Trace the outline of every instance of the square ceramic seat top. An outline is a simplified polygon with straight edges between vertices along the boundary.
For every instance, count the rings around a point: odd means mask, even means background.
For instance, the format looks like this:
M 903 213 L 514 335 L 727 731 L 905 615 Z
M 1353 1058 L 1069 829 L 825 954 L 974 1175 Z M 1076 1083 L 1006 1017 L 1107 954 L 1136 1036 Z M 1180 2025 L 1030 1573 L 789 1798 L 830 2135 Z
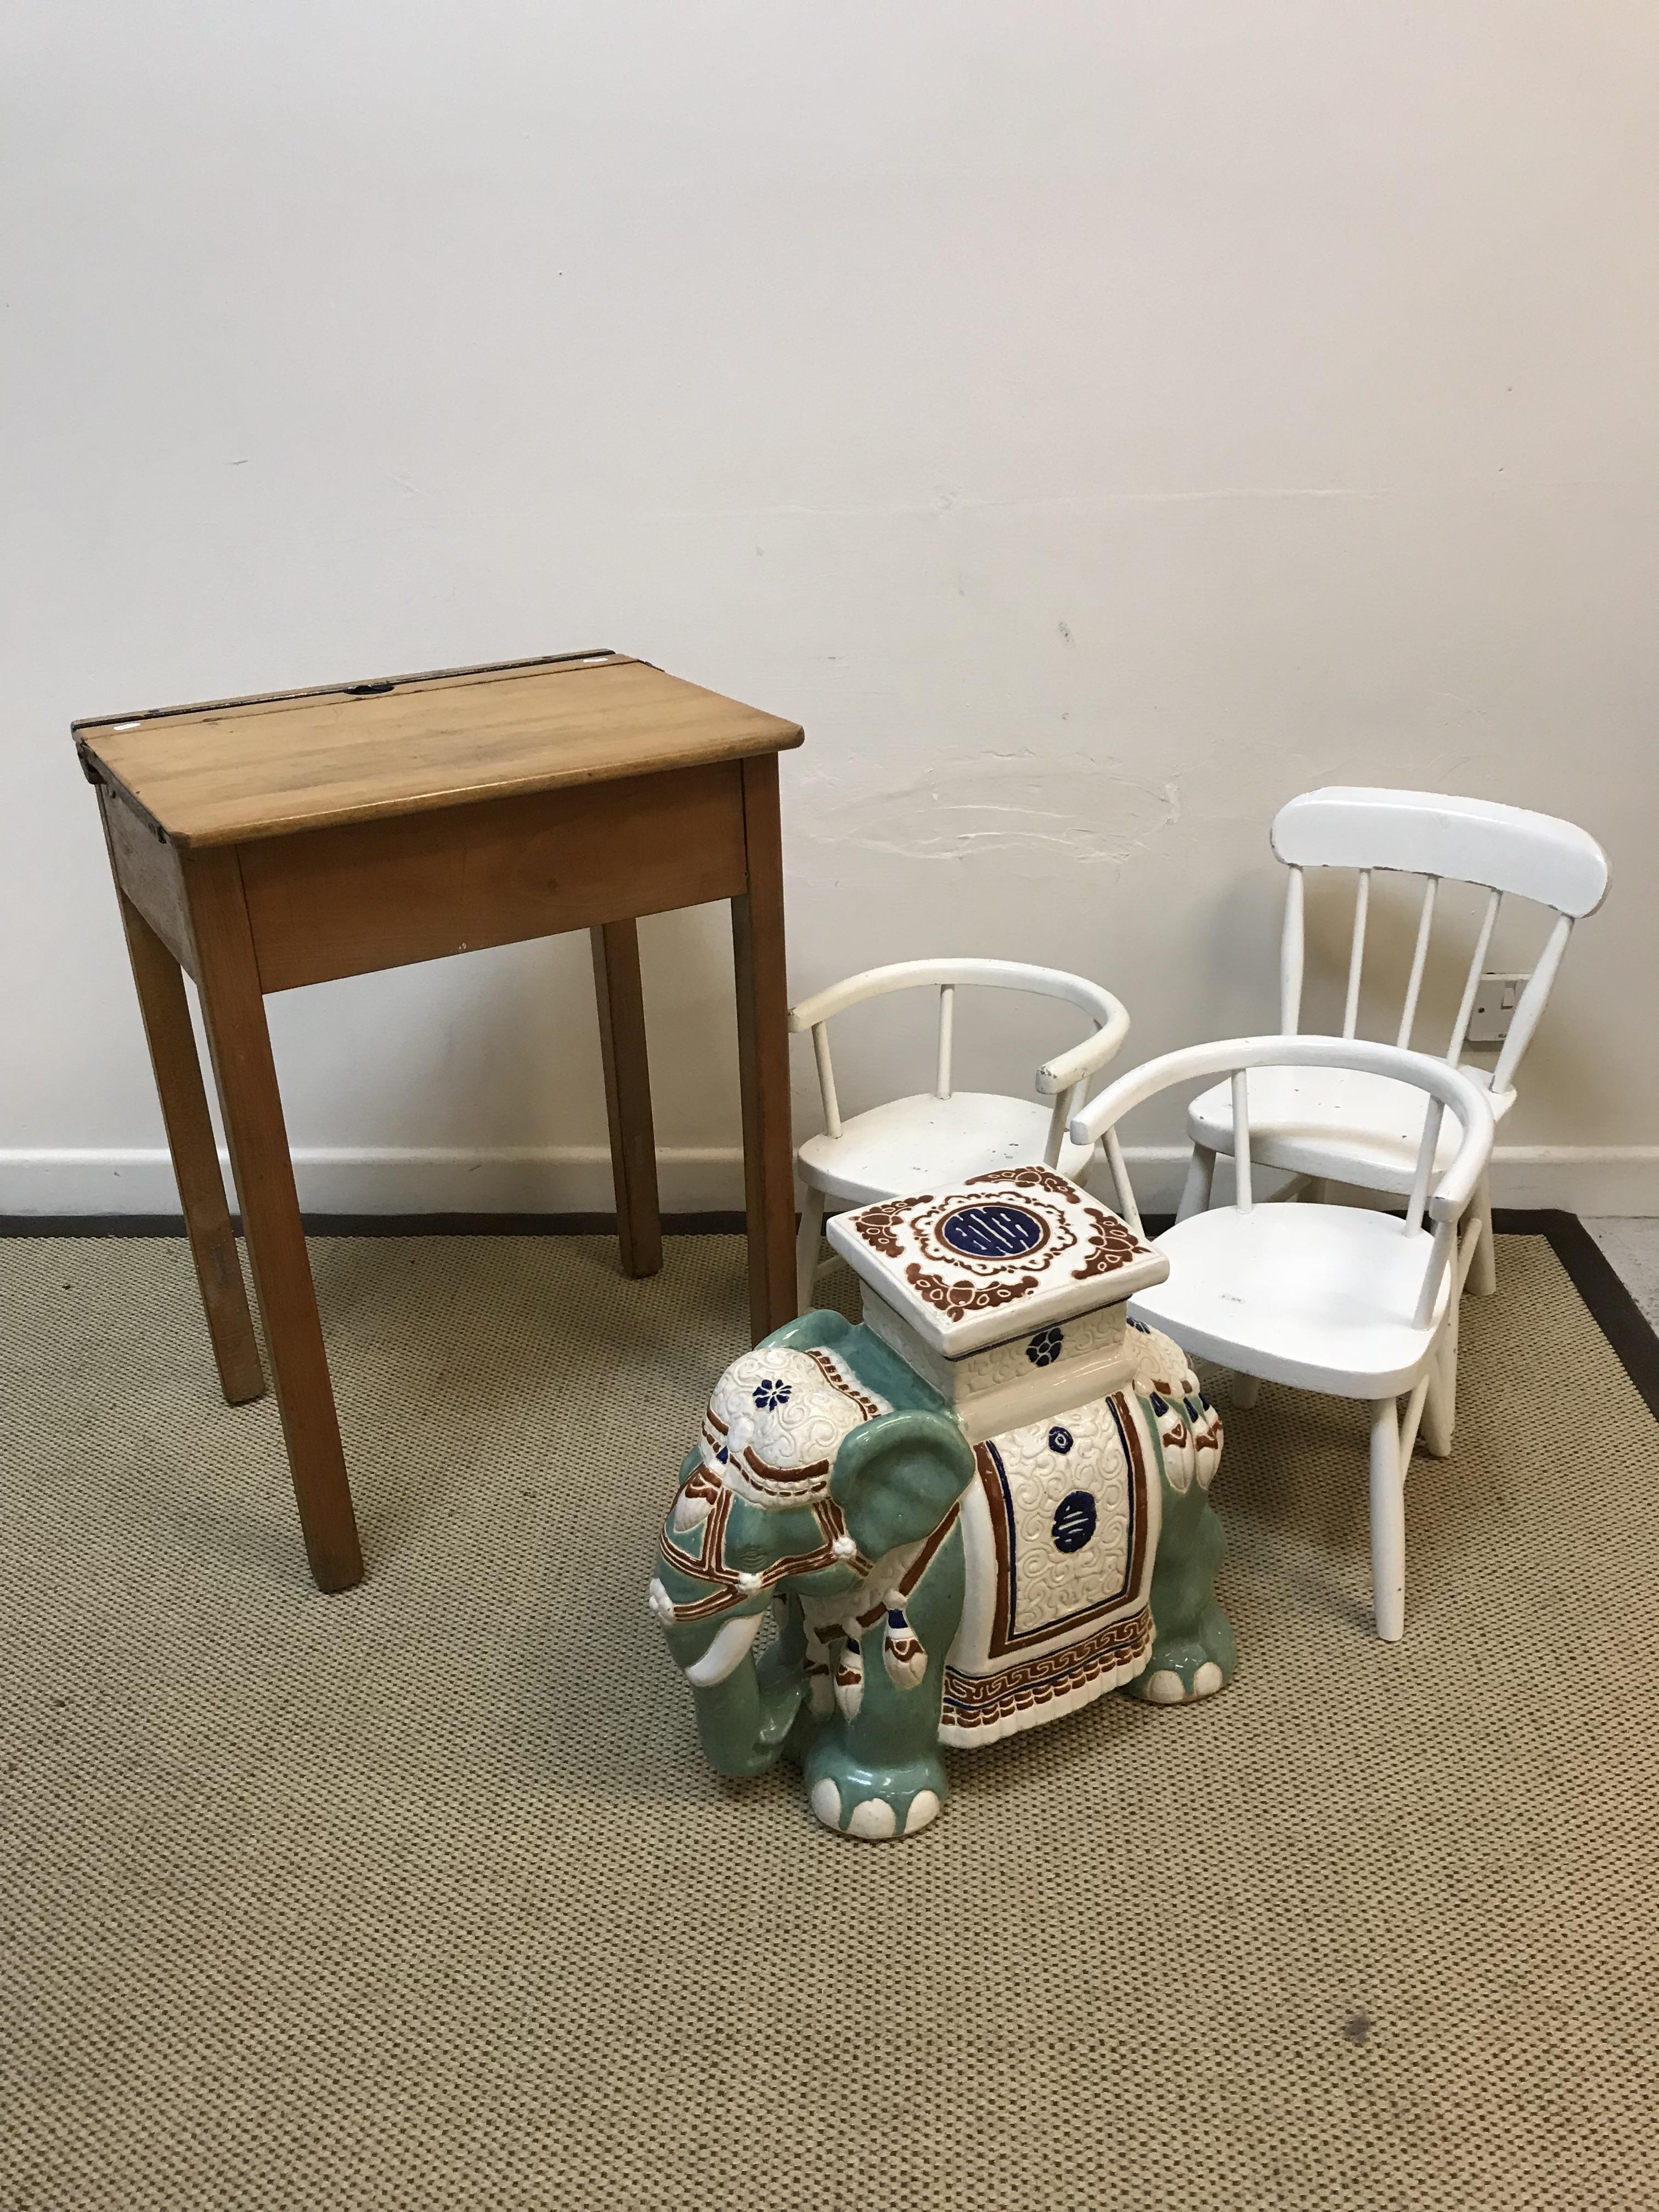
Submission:
M 832 1217 L 826 1228 L 830 1241 L 872 1291 L 899 1316 L 928 1350 L 949 1361 L 1102 1307 L 1121 1306 L 1136 1292 L 1168 1278 L 1169 1261 L 1080 1187 L 1045 1166 L 1026 1166 L 973 1176 L 956 1191 L 884 1200 Z

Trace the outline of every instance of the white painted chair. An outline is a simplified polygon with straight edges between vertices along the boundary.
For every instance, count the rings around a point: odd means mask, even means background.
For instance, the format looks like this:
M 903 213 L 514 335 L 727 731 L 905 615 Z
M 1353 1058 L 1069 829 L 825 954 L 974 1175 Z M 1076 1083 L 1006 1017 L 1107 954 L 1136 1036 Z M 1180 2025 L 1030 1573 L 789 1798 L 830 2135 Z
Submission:
M 1395 871 L 1425 879 L 1415 945 L 1395 1044 L 1411 1046 L 1441 884 L 1450 880 L 1486 888 L 1487 896 L 1444 1062 L 1458 1066 L 1502 900 L 1515 896 L 1553 909 L 1554 927 L 1520 999 L 1494 1068 L 1463 1071 L 1487 1090 L 1493 1116 L 1500 1120 L 1515 1102 L 1517 1072 L 1547 1005 L 1574 921 L 1598 908 L 1607 887 L 1607 861 L 1598 843 L 1579 827 L 1553 817 L 1486 801 L 1391 789 L 1328 787 L 1291 799 L 1273 823 L 1273 850 L 1290 869 L 1280 953 L 1281 1030 L 1299 1032 L 1304 965 L 1304 870 L 1315 866 L 1358 870 L 1342 1036 L 1355 1036 L 1373 872 Z M 1272 1067 L 1252 1084 L 1251 1140 L 1258 1165 L 1401 1196 L 1411 1190 L 1425 1109 L 1420 1097 L 1402 1081 L 1352 1065 Z M 1221 1084 L 1191 1103 L 1187 1128 L 1195 1147 L 1177 1218 L 1183 1219 L 1209 1205 L 1216 1156 L 1234 1152 L 1231 1086 Z M 1473 1200 L 1486 1232 L 1476 1248 L 1470 1289 L 1486 1292 L 1496 1288 L 1488 1178 L 1483 1174 Z M 1449 1164 L 1455 1132 L 1446 1129 L 1437 1166 Z
M 819 1261 L 824 1212 L 958 1183 L 975 1174 L 1012 1165 L 1044 1164 L 1076 1180 L 1093 1150 L 1067 1142 L 1067 1123 L 1083 1100 L 1090 1078 L 1115 1056 L 1129 1030 L 1129 1015 L 1114 994 L 1078 975 L 1024 963 L 990 959 L 905 962 L 864 972 L 830 987 L 791 1010 L 790 1029 L 811 1033 L 826 1124 L 824 1133 L 803 1143 L 796 1157 L 804 1194 L 796 1255 L 799 1310 L 808 1310 Z M 1039 1066 L 1034 1084 L 1041 1101 L 953 1090 L 951 1075 L 956 990 L 964 987 L 1012 990 L 1059 1000 L 1079 1009 L 1095 1023 L 1095 1035 Z M 842 1120 L 826 1026 L 836 1015 L 875 997 L 915 988 L 935 988 L 939 996 L 935 1084 L 933 1091 L 894 1100 Z
M 1074 1145 L 1103 1141 L 1121 1212 L 1138 1231 L 1141 1225 L 1115 1130 L 1125 1115 L 1158 1093 L 1190 1079 L 1226 1073 L 1237 1178 L 1234 1204 L 1191 1214 L 1154 1241 L 1171 1263 L 1168 1280 L 1133 1297 L 1130 1316 L 1170 1334 L 1185 1350 L 1247 1376 L 1369 1402 L 1372 1575 L 1377 1635 L 1398 1641 L 1404 1623 L 1404 1478 L 1421 1422 L 1425 1446 L 1440 1456 L 1449 1450 L 1454 1409 L 1457 1301 L 1485 1225 L 1470 1202 L 1487 1168 L 1495 1125 L 1486 1091 L 1440 1060 L 1370 1042 L 1279 1036 L 1223 1042 L 1169 1054 L 1118 1079 L 1071 1121 Z M 1253 1203 L 1254 1095 L 1288 1070 L 1363 1076 L 1428 1094 L 1404 1219 L 1370 1209 L 1324 1204 Z M 1446 1109 L 1460 1131 L 1449 1162 L 1438 1166 Z

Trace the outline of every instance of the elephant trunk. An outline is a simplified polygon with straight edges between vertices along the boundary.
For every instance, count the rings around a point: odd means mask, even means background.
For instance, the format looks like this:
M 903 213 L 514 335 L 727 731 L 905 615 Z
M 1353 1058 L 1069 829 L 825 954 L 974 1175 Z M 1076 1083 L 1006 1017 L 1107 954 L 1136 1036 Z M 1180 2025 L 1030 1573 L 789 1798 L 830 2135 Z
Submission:
M 716 1771 L 734 1778 L 761 1774 L 775 1765 L 800 1702 L 805 1683 L 796 1648 L 799 1633 L 775 1641 L 758 1664 L 753 1649 L 767 1609 L 763 1602 L 754 1610 L 729 1616 L 715 1628 L 671 1626 L 668 1637 L 672 1655 L 694 1691 L 699 1735 L 706 1758 Z

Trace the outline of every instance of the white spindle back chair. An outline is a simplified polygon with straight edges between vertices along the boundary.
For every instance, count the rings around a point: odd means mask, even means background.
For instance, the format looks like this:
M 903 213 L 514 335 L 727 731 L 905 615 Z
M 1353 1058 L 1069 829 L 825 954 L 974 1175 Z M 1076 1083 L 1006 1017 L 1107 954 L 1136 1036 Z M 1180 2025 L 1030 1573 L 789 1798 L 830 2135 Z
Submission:
M 804 1189 L 797 1257 L 799 1310 L 810 1308 L 825 1212 L 962 1182 L 973 1174 L 1014 1165 L 1042 1164 L 1075 1177 L 1087 1164 L 1092 1148 L 1069 1143 L 1067 1123 L 1081 1104 L 1091 1077 L 1115 1056 L 1129 1031 L 1129 1015 L 1114 994 L 1082 977 L 1049 969 L 994 959 L 929 959 L 896 963 L 861 973 L 821 991 L 791 1011 L 790 1030 L 811 1032 L 823 1109 L 825 1131 L 800 1146 L 796 1158 Z M 1095 1024 L 1095 1035 L 1043 1063 L 1036 1072 L 1035 1090 L 1046 1104 L 999 1094 L 959 1091 L 953 1085 L 956 994 L 961 988 L 988 988 L 1057 999 L 1082 1011 Z M 934 1085 L 931 1092 L 893 1100 L 844 1120 L 840 1109 L 827 1025 L 836 1014 L 878 996 L 925 988 L 938 994 Z
M 1370 1403 L 1370 1511 L 1374 1598 L 1378 1636 L 1398 1641 L 1404 1622 L 1403 1481 L 1421 1423 L 1425 1443 L 1440 1456 L 1449 1449 L 1454 1407 L 1457 1300 L 1484 1227 L 1470 1202 L 1488 1164 L 1494 1126 L 1489 1097 L 1466 1075 L 1435 1058 L 1369 1041 L 1273 1036 L 1202 1045 L 1160 1057 L 1115 1081 L 1071 1122 L 1073 1143 L 1103 1142 L 1121 1212 L 1138 1231 L 1141 1224 L 1116 1133 L 1122 1117 L 1154 1095 L 1190 1079 L 1224 1073 L 1237 1151 L 1235 1203 L 1192 1214 L 1155 1240 L 1171 1262 L 1169 1279 L 1131 1299 L 1130 1316 L 1169 1334 L 1186 1351 L 1244 1375 Z M 1357 1073 L 1407 1085 L 1427 1099 L 1404 1219 L 1368 1209 L 1318 1203 L 1284 1206 L 1255 1201 L 1252 1090 L 1273 1073 L 1289 1068 Z M 1449 1109 L 1460 1133 L 1450 1160 L 1439 1168 L 1443 1122 Z
M 1413 953 L 1394 1043 L 1412 1047 L 1442 884 L 1451 881 L 1484 888 L 1487 895 L 1443 1060 L 1458 1067 L 1500 908 L 1505 897 L 1520 897 L 1552 909 L 1556 919 L 1520 999 L 1494 1067 L 1465 1071 L 1488 1091 L 1492 1113 L 1500 1119 L 1514 1102 L 1517 1073 L 1543 1014 L 1575 921 L 1598 908 L 1607 887 L 1607 860 L 1585 830 L 1559 819 L 1492 802 L 1411 791 L 1333 787 L 1291 799 L 1273 823 L 1272 847 L 1289 872 L 1280 951 L 1280 1028 L 1290 1036 L 1300 1033 L 1304 956 L 1304 870 L 1326 866 L 1358 872 L 1341 1034 L 1352 1040 L 1357 1031 L 1373 873 L 1389 871 L 1423 879 Z M 1258 1085 L 1251 1128 L 1259 1164 L 1401 1195 L 1411 1188 L 1423 1105 L 1393 1079 L 1345 1068 L 1278 1072 Z M 1217 1153 L 1233 1153 L 1233 1106 L 1228 1086 L 1218 1086 L 1191 1103 L 1188 1127 L 1194 1150 L 1180 1218 L 1208 1206 Z M 1495 1289 L 1488 1180 L 1484 1175 L 1473 1200 L 1486 1231 L 1476 1250 L 1471 1289 Z

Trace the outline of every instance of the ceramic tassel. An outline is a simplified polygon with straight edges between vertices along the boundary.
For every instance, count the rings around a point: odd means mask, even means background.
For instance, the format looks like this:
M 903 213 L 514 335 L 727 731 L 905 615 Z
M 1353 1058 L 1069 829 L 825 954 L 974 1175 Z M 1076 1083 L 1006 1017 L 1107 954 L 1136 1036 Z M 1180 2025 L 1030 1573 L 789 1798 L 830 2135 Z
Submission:
M 857 1622 L 849 1626 L 837 1662 L 835 1677 L 835 1700 L 842 1716 L 849 1721 L 856 1717 L 862 1704 L 864 1686 L 864 1662 Z
M 895 1590 L 888 1593 L 883 1656 L 886 1672 L 896 1688 L 910 1689 L 921 1683 L 927 1671 L 927 1656 L 922 1644 L 908 1620 L 900 1592 Z

